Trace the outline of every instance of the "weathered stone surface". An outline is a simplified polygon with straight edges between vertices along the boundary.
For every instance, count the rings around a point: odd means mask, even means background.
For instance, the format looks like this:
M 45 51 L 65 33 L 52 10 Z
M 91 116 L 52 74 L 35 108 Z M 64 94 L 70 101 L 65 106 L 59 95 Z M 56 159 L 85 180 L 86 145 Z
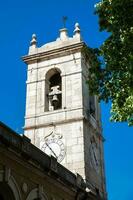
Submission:
M 59 150 L 56 144 L 52 144 L 52 138 L 58 138 L 59 143 L 62 142 L 65 147 L 65 155 L 61 161 L 61 164 L 73 172 L 81 175 L 92 188 L 97 188 L 100 194 L 105 197 L 106 191 L 103 179 L 105 179 L 104 170 L 104 164 L 101 129 L 100 110 L 97 98 L 94 96 L 95 116 L 90 115 L 90 102 L 89 104 L 90 97 L 87 84 L 86 83 L 88 76 L 89 63 L 84 56 L 82 49 L 85 44 L 82 42 L 78 23 L 75 27 L 75 34 L 73 38 L 68 37 L 66 29 L 62 29 L 60 33 L 60 38 L 53 42 L 46 44 L 39 48 L 34 46 L 29 52 L 28 56 L 23 57 L 23 60 L 28 64 L 27 85 L 26 110 L 25 123 L 25 135 L 31 138 L 31 142 L 39 148 L 56 156 Z M 55 110 L 54 111 L 48 100 L 50 78 L 55 72 L 59 72 L 61 77 L 61 93 L 62 97 L 61 102 L 61 109 Z M 90 152 L 92 143 L 96 143 L 96 151 L 98 151 L 98 161 L 95 161 L 95 152 Z M 51 151 L 52 148 L 55 148 L 56 153 Z M 97 162 L 100 163 L 97 168 Z M 47 140 L 49 143 L 45 144 Z
M 54 199 L 63 200 L 61 199 L 68 200 L 79 200 L 78 196 L 82 194 L 82 195 L 86 196 L 86 200 L 101 200 L 99 196 L 96 194 L 95 190 L 90 192 L 86 192 L 86 185 L 84 181 L 81 176 L 77 175 L 77 176 L 68 170 L 58 163 L 56 159 L 52 156 L 51 158 L 34 146 L 30 142 L 29 138 L 19 135 L 13 131 L 5 125 L 0 122 L 0 199 L 21 200 L 29 200 L 36 199 L 49 200 Z

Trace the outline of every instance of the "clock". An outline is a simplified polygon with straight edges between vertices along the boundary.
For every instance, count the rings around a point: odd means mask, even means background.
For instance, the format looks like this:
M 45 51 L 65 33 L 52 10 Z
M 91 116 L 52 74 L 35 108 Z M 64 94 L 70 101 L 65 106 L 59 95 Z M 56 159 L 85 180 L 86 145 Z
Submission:
M 64 159 L 65 155 L 65 148 L 64 144 L 61 139 L 57 138 L 53 138 L 55 137 L 51 138 L 47 138 L 43 144 L 41 150 L 47 154 L 47 155 L 51 156 L 51 155 L 55 157 L 56 158 L 58 162 L 60 162 Z
M 99 166 L 100 168 L 99 158 L 98 154 L 99 156 L 99 154 L 96 143 L 94 142 L 93 141 L 90 145 L 90 161 L 92 168 L 94 168 L 97 173 L 99 173 L 99 168 L 100 170 Z

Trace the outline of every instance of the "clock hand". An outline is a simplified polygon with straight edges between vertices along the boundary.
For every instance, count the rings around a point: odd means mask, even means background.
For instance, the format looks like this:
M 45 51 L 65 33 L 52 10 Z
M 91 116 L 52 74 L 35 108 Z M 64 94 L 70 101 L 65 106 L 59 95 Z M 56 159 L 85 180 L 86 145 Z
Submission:
M 95 152 L 93 153 L 95 161 L 97 166 L 99 165 L 98 162 L 97 157 Z
M 46 144 L 48 148 L 49 148 L 56 158 L 57 160 L 57 156 L 50 146 L 47 144 L 47 141 Z
M 96 154 L 94 148 L 94 146 L 92 144 L 93 153 L 96 164 L 98 167 L 98 162 Z
M 95 160 L 97 166 L 98 164 L 98 160 L 97 162 L 96 154 L 94 152 L 94 156 Z

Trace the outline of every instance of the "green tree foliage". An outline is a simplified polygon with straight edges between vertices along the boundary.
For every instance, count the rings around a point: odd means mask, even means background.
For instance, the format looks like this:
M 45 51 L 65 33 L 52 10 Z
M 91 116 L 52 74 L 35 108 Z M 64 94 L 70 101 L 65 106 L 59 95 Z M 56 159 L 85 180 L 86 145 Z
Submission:
M 110 99 L 112 103 L 111 114 L 111 121 L 118 121 L 122 122 L 124 121 L 128 123 L 128 125 L 133 125 L 133 0 L 101 0 L 101 2 L 96 5 L 96 13 L 99 17 L 100 31 L 107 31 L 109 34 L 109 36 L 102 45 L 99 50 L 92 49 L 88 49 L 88 55 L 92 57 L 93 64 L 90 70 L 89 75 L 89 88 L 91 93 L 99 95 L 99 100 L 103 100 L 107 103 Z M 102 62 L 99 60 L 102 56 Z

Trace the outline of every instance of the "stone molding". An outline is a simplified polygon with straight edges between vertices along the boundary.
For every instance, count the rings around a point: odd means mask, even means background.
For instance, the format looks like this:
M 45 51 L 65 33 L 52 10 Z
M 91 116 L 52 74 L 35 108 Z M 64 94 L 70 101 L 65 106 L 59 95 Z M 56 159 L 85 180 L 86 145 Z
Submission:
M 78 117 L 80 118 L 75 118 L 64 120 L 60 120 L 56 122 L 47 123 L 43 124 L 45 123 L 42 124 L 30 126 L 26 126 L 22 129 L 26 130 L 40 128 L 47 127 L 55 125 L 64 124 L 73 122 L 77 121 L 81 121 L 85 118 L 83 117 Z
M 66 108 L 52 111 L 48 111 L 38 115 L 35 115 L 25 116 L 25 119 L 36 118 L 46 116 L 53 114 L 57 114 L 65 112 L 69 112 L 79 110 L 83 110 L 83 107 L 76 107 L 78 108 L 74 108 L 68 109 Z
M 81 43 L 77 43 L 67 46 L 66 46 L 59 48 L 47 51 L 45 51 L 40 53 L 36 53 L 31 55 L 23 56 L 22 59 L 24 62 L 28 64 L 39 60 L 46 60 L 51 58 L 60 57 L 58 56 L 68 55 L 78 51 L 82 51 L 81 50 L 85 44 L 84 42 L 79 42 Z

